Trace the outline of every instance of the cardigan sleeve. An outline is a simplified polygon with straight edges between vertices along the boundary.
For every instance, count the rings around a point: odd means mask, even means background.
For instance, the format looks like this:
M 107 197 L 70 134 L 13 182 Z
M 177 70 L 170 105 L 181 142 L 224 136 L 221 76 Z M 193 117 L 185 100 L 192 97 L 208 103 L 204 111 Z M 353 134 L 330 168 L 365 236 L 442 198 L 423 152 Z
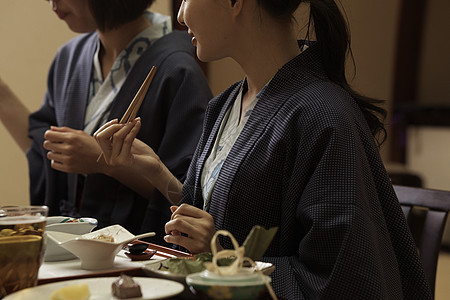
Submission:
M 63 173 L 55 171 L 51 168 L 50 161 L 46 158 L 47 152 L 43 147 L 44 137 L 45 131 L 49 129 L 51 125 L 56 125 L 57 123 L 52 97 L 52 79 L 54 70 L 54 63 L 49 72 L 48 90 L 45 95 L 44 101 L 39 109 L 30 115 L 29 120 L 29 125 L 28 136 L 32 141 L 31 146 L 26 153 L 28 162 L 29 176 L 30 205 L 47 205 L 49 208 L 49 215 L 60 215 L 60 204 L 59 197 L 68 193 L 61 192 L 65 189 L 66 183 L 61 177 L 65 177 Z M 49 185 L 55 186 L 56 190 L 49 188 Z M 56 193 L 50 193 L 51 190 Z

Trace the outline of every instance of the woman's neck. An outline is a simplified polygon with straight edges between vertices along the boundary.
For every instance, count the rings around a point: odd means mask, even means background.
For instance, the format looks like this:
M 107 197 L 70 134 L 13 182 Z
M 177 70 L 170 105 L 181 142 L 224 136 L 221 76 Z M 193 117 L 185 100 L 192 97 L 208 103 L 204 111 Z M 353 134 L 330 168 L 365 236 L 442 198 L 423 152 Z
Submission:
M 239 48 L 236 52 L 240 55 L 233 58 L 242 66 L 247 78 L 248 90 L 243 100 L 243 106 L 249 101 L 251 102 L 273 76 L 288 62 L 297 56 L 301 53 L 297 41 L 296 36 L 293 31 L 291 32 L 284 26 L 274 24 L 269 27 L 263 28 L 260 30 L 253 30 L 252 35 L 248 34 L 246 39 L 241 39 Z
M 102 68 L 103 78 L 106 78 L 110 71 L 114 62 L 118 56 L 127 46 L 134 37 L 141 32 L 152 25 L 143 14 L 142 16 L 135 20 L 120 26 L 120 27 L 110 30 L 104 32 L 98 31 L 99 36 L 102 46 L 99 57 Z

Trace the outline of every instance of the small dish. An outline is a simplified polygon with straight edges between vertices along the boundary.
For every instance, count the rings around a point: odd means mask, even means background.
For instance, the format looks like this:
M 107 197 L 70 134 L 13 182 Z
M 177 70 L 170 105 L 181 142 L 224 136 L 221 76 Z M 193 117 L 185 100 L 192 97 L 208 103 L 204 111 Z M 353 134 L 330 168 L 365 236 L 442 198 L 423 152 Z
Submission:
M 139 253 L 137 253 L 125 252 L 125 255 L 131 259 L 133 261 L 140 261 L 149 260 L 153 255 L 157 253 L 157 251 L 155 250 L 149 249 L 145 249 L 143 252 Z
M 113 266 L 116 254 L 128 243 L 135 240 L 156 235 L 152 232 L 137 235 L 133 235 L 120 225 L 113 225 L 108 227 L 82 235 L 78 235 L 60 232 L 47 231 L 47 237 L 52 240 L 57 244 L 76 255 L 81 261 L 81 268 L 89 270 L 107 269 Z
M 85 234 L 90 232 L 96 227 L 98 223 L 96 219 L 92 218 L 84 217 L 79 219 L 60 216 L 53 216 L 47 218 L 46 232 L 52 231 L 55 232 L 62 232 L 74 234 L 79 235 Z M 50 239 L 46 239 L 46 249 L 44 257 L 44 260 L 48 262 L 57 261 L 69 260 L 78 258 L 74 254 L 60 246 Z
M 221 275 L 204 270 L 203 272 L 191 274 L 186 277 L 186 282 L 192 292 L 198 297 L 212 299 L 260 299 L 267 295 L 268 291 L 267 290 L 266 284 L 270 284 L 271 280 L 269 276 L 254 272 L 242 271 L 240 273 L 232 275 Z

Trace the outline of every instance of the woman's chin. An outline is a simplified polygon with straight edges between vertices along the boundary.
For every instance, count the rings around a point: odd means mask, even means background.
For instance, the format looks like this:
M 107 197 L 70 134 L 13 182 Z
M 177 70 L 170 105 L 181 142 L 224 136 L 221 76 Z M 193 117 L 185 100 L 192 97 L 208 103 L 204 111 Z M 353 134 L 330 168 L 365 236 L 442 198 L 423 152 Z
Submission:
M 196 50 L 197 58 L 202 62 L 210 62 L 218 60 L 222 58 L 222 57 L 213 56 L 208 54 L 203 51 L 201 51 L 201 48 L 197 47 L 197 52 Z

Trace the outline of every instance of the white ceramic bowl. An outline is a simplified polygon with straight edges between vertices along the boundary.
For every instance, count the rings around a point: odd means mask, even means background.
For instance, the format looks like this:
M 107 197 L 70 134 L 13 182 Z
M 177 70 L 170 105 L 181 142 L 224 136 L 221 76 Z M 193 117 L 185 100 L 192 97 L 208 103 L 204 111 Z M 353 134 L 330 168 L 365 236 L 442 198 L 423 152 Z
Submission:
M 142 238 L 153 236 L 156 234 L 152 232 L 137 235 L 133 235 L 120 225 L 113 225 L 108 227 L 85 234 L 81 235 L 77 235 L 66 233 L 49 231 L 47 234 L 48 238 L 75 255 L 81 260 L 81 268 L 90 270 L 107 269 L 113 266 L 116 254 L 127 244 L 132 241 Z M 115 241 L 109 241 L 105 239 L 100 239 L 101 236 L 106 237 L 112 237 Z
M 79 235 L 85 234 L 90 232 L 96 227 L 98 223 L 96 219 L 92 218 L 83 217 L 78 219 L 60 216 L 53 216 L 47 218 L 46 232 L 62 232 Z M 50 239 L 46 239 L 46 249 L 45 253 L 44 260 L 49 262 L 52 261 L 60 261 L 65 260 L 76 259 L 76 256 L 74 254 L 60 246 Z

